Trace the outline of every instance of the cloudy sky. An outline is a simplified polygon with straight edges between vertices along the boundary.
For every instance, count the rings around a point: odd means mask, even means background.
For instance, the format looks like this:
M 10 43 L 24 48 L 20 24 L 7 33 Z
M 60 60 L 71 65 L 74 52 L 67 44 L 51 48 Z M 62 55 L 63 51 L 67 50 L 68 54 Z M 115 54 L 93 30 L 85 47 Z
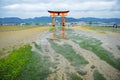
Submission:
M 26 18 L 30 18 L 44 16 L 49 16 L 49 12 L 48 14 L 47 10 L 70 10 L 70 11 L 68 15 L 70 17 L 78 18 L 85 17 L 90 17 L 107 18 L 120 18 L 120 0 L 0 0 L 0 17 L 15 17 Z

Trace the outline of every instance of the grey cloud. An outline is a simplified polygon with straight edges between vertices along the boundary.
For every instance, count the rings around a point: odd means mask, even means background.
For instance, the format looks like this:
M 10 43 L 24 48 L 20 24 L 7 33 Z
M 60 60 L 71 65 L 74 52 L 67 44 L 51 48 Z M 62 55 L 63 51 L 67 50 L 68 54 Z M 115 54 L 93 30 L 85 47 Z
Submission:
M 106 17 L 120 17 L 120 16 L 117 15 L 120 14 L 120 8 L 119 3 L 120 5 L 120 0 L 0 0 L 0 15 L 1 13 L 0 17 L 5 16 L 12 16 L 25 17 L 42 16 L 48 16 L 47 10 L 70 10 L 70 14 L 68 14 L 72 17 L 77 17 L 88 16 L 88 17 L 90 16 L 103 17 L 101 16 Z M 116 15 L 118 16 L 115 16 Z

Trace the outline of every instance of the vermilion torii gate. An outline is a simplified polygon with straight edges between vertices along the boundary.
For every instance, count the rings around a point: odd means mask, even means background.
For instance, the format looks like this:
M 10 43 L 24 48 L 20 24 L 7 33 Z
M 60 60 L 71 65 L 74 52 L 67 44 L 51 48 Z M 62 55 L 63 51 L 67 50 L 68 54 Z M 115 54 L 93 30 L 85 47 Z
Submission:
M 69 11 L 47 11 L 49 12 L 51 17 L 52 17 L 52 26 L 55 27 L 55 17 L 57 16 L 61 16 L 62 18 L 62 38 L 65 38 L 65 15 L 66 17 Z

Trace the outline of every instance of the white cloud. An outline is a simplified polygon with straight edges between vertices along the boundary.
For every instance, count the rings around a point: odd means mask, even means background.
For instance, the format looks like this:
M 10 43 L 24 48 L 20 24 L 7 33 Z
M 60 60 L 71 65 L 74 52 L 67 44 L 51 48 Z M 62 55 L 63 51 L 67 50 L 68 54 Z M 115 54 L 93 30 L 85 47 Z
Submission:
M 42 10 L 46 8 L 47 6 L 48 5 L 40 4 L 11 4 L 13 5 L 8 5 L 3 7 L 4 9 L 11 10 L 18 10 L 25 11 L 29 11 Z
M 42 16 L 49 16 L 47 10 L 70 10 L 70 14 L 69 15 L 73 17 L 87 17 L 91 16 L 96 17 L 120 17 L 118 14 L 120 14 L 120 9 L 118 4 L 120 1 L 118 0 L 11 0 L 11 1 L 9 0 L 2 0 L 2 4 L 3 4 L 1 8 L 1 13 L 6 13 L 6 15 L 3 14 L 2 16 L 13 15 L 13 14 L 19 17 L 25 17 Z M 8 2 L 6 1 L 10 2 L 8 3 L 5 5 L 4 6 L 5 1 Z M 115 16 L 116 15 L 118 16 Z
M 94 2 L 89 2 L 75 3 L 77 4 L 73 3 L 69 3 L 71 4 L 65 3 L 67 4 L 60 3 L 54 4 L 56 3 L 43 3 L 29 4 L 25 3 L 19 4 L 15 4 L 4 6 L 3 8 L 10 10 L 31 10 L 29 11 L 43 10 L 54 9 L 52 10 L 56 9 L 54 10 L 61 9 L 76 10 L 98 10 L 111 9 L 114 4 L 114 2 L 101 2 L 103 1 L 99 2 L 98 1 Z

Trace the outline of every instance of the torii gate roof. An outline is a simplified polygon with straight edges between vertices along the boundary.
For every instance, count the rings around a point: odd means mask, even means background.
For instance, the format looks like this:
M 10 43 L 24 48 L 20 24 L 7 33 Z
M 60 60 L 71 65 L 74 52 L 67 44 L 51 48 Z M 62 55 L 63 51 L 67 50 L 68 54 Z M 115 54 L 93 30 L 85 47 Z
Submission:
M 67 16 L 67 13 L 70 11 L 47 11 L 49 12 L 51 16 Z
M 70 11 L 52 11 L 48 10 L 48 12 L 53 13 L 68 13 Z

